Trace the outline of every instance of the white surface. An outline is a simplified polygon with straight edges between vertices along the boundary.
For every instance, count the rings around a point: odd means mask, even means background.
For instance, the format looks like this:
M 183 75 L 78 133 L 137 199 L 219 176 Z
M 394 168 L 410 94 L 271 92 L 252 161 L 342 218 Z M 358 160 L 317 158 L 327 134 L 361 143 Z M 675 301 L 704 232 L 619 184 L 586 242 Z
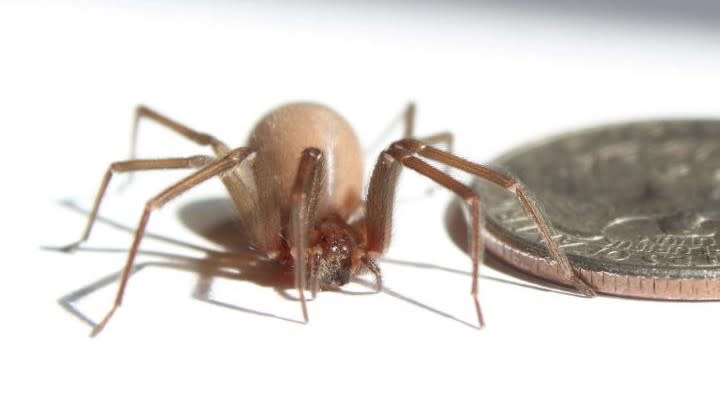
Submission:
M 150 264 L 130 282 L 125 304 L 99 339 L 88 339 L 89 326 L 62 309 L 57 300 L 121 269 L 131 234 L 99 223 L 87 247 L 115 249 L 117 253 L 84 251 L 67 255 L 38 248 L 68 243 L 79 235 L 86 217 L 57 202 L 68 198 L 87 209 L 107 162 L 125 158 L 132 107 L 141 102 L 238 145 L 256 119 L 272 106 L 288 100 L 309 99 L 327 103 L 346 115 L 368 146 L 412 98 L 419 103 L 418 132 L 453 130 L 460 154 L 482 162 L 528 140 L 555 131 L 612 120 L 665 116 L 714 116 L 720 111 L 720 33 L 703 27 L 650 24 L 461 6 L 331 6 L 247 5 L 179 6 L 168 3 L 110 8 L 89 4 L 24 5 L 13 2 L 0 4 L 0 128 L 7 146 L 2 162 L 4 259 L 0 292 L 3 324 L 0 403 L 380 403 L 494 403 L 717 402 L 716 377 L 719 303 L 669 303 L 600 297 L 590 300 L 515 284 L 522 282 L 483 266 L 480 296 L 488 326 L 480 332 L 439 312 L 473 323 L 468 276 L 414 265 L 382 264 L 389 294 L 353 295 L 325 293 L 309 305 L 309 326 L 193 300 L 197 272 L 153 264 L 168 259 L 143 254 L 137 262 Z M 424 184 L 407 174 L 399 206 L 391 258 L 469 272 L 469 260 L 448 238 L 443 219 L 449 195 L 442 191 L 427 199 L 417 197 Z M 246 281 L 216 280 L 211 296 L 215 301 L 294 320 L 301 319 L 298 305 L 268 288 Z M 141 174 L 125 194 L 110 193 L 101 216 L 134 228 L 144 199 L 180 174 Z M 218 247 L 178 221 L 178 211 L 199 200 L 224 196 L 215 181 L 188 194 L 152 218 L 149 231 L 186 242 Z M 182 156 L 203 151 L 158 127 L 144 125 L 139 148 L 143 156 Z M 76 302 L 82 313 L 97 321 L 109 306 L 115 289 L 112 284 Z M 142 249 L 202 258 L 202 253 L 147 239 Z

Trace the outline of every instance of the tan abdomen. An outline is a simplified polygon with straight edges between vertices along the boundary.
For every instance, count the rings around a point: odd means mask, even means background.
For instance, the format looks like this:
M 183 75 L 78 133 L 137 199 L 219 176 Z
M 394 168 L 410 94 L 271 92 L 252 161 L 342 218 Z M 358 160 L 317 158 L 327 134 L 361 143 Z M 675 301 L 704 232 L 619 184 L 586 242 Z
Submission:
M 314 146 L 323 152 L 326 163 L 326 178 L 324 183 L 323 196 L 324 203 L 320 207 L 320 216 L 330 213 L 336 213 L 346 218 L 360 205 L 363 184 L 362 151 L 357 138 L 347 121 L 334 111 L 322 105 L 309 103 L 295 103 L 284 105 L 273 110 L 261 119 L 252 132 L 247 145 L 257 150 L 255 165 L 258 174 L 258 165 L 265 165 L 263 172 L 275 174 L 280 197 L 281 210 L 285 219 L 290 206 L 290 194 L 295 178 L 302 150 Z

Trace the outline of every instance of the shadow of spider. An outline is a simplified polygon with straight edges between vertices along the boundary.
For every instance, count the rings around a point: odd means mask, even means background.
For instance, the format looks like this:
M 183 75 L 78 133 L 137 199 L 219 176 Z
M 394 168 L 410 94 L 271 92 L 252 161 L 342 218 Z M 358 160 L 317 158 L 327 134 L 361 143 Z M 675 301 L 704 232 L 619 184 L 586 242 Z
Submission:
M 191 296 L 203 302 L 249 314 L 272 318 L 292 323 L 303 324 L 302 319 L 295 319 L 214 299 L 211 294 L 213 281 L 223 279 L 250 282 L 262 287 L 271 288 L 284 299 L 298 301 L 287 291 L 295 288 L 293 278 L 275 262 L 263 260 L 249 248 L 242 228 L 234 215 L 233 208 L 225 199 L 216 198 L 196 201 L 182 206 L 178 214 L 180 220 L 188 229 L 221 246 L 224 250 L 214 250 L 149 231 L 144 237 L 202 253 L 205 257 L 199 258 L 154 250 L 139 250 L 140 255 L 154 257 L 163 260 L 151 260 L 139 263 L 134 268 L 133 275 L 148 267 L 157 267 L 194 272 L 197 276 Z M 78 302 L 97 291 L 118 281 L 120 270 L 59 297 L 58 304 L 75 317 L 92 327 L 98 326 L 96 322 L 78 308 Z M 564 290 L 554 285 L 532 278 L 507 266 L 490 255 L 486 255 L 486 264 L 498 270 L 532 283 L 531 284 L 484 275 L 479 276 L 484 279 L 542 291 L 578 295 L 568 290 Z M 446 213 L 446 223 L 448 232 L 459 248 L 467 251 L 464 245 L 464 222 L 457 222 L 461 217 L 458 206 L 451 203 Z M 382 293 L 472 328 L 477 326 L 399 293 L 386 285 Z M 471 277 L 470 272 L 432 264 L 385 258 L 381 262 L 424 270 L 441 271 Z M 98 215 L 97 222 L 133 235 L 135 228 Z M 354 282 L 368 289 L 368 291 L 355 292 L 339 290 L 333 291 L 347 295 L 360 295 L 375 294 L 374 283 L 355 277 Z M 128 248 L 98 247 L 80 247 L 77 251 L 103 253 L 127 253 Z M 78 205 L 72 201 L 64 200 L 59 204 L 69 210 L 85 216 L 89 215 L 89 210 Z M 42 247 L 47 250 L 63 252 L 62 247 Z

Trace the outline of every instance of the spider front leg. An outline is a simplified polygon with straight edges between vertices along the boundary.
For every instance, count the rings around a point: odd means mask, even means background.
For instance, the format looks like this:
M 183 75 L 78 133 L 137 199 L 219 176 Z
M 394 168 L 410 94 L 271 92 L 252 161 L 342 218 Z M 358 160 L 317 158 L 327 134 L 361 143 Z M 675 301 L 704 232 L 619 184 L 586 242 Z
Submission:
M 387 150 L 381 154 L 373 171 L 367 197 L 367 210 L 366 225 L 368 250 L 371 254 L 380 255 L 384 253 L 389 246 L 392 229 L 392 217 L 394 202 L 394 196 L 400 171 L 403 165 L 408 167 L 429 178 L 438 184 L 454 192 L 466 202 L 469 209 L 471 224 L 469 231 L 472 265 L 472 277 L 471 294 L 476 312 L 479 326 L 484 326 L 484 320 L 478 298 L 478 287 L 479 265 L 483 260 L 483 246 L 481 236 L 482 217 L 480 213 L 480 201 L 474 191 L 445 173 L 412 156 L 413 152 L 395 147 L 396 143 Z
M 586 296 L 591 297 L 595 295 L 595 291 L 583 277 L 581 273 L 572 267 L 567 257 L 561 250 L 554 237 L 555 233 L 550 224 L 545 218 L 536 200 L 525 188 L 518 179 L 500 171 L 468 161 L 459 157 L 413 140 L 404 140 L 396 143 L 394 147 L 406 150 L 412 150 L 418 155 L 427 159 L 439 162 L 473 175 L 484 179 L 504 188 L 515 196 L 527 213 L 537 226 L 540 234 L 548 249 L 551 258 L 555 260 L 559 274 L 572 283 L 578 291 Z
M 491 168 L 473 163 L 446 152 L 441 151 L 415 139 L 410 138 L 395 142 L 381 154 L 373 172 L 367 198 L 367 235 L 369 251 L 381 254 L 389 247 L 390 240 L 395 189 L 400 170 L 403 166 L 411 169 L 456 193 L 466 202 L 470 212 L 470 242 L 472 265 L 472 287 L 471 291 L 477 312 L 479 324 L 483 324 L 482 315 L 477 297 L 478 269 L 482 261 L 483 247 L 481 236 L 482 221 L 479 198 L 473 190 L 425 162 L 420 157 L 439 162 L 482 178 L 504 188 L 515 195 L 536 224 L 541 235 L 547 246 L 551 256 L 556 262 L 560 273 L 574 284 L 578 290 L 587 296 L 594 296 L 594 291 L 579 273 L 575 271 L 553 237 L 554 232 L 534 200 L 517 179 Z

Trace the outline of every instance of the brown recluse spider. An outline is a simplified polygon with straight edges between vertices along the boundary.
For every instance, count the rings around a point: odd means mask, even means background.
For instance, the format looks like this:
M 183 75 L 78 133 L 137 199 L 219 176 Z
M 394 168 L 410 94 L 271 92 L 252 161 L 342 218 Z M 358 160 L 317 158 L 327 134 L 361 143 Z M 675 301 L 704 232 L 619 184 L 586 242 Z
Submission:
M 483 259 L 481 201 L 473 190 L 425 161 L 433 161 L 481 177 L 513 193 L 535 222 L 561 274 L 586 295 L 593 295 L 593 290 L 573 269 L 553 238 L 553 232 L 534 200 L 515 178 L 497 170 L 462 159 L 452 153 L 453 134 L 446 132 L 420 138 L 414 136 L 415 105 L 410 103 L 404 113 L 404 136 L 381 153 L 373 170 L 365 201 L 362 197 L 363 186 L 362 153 L 359 142 L 347 121 L 334 111 L 322 105 L 310 103 L 291 103 L 274 109 L 261 119 L 251 133 L 247 146 L 231 149 L 213 136 L 198 132 L 144 106 L 136 108 L 132 137 L 131 159 L 112 163 L 104 175 L 87 225 L 81 239 L 65 248 L 70 252 L 88 239 L 104 195 L 113 173 L 163 169 L 193 168 L 197 170 L 147 201 L 131 246 L 112 308 L 93 330 L 93 336 L 102 330 L 121 303 L 139 246 L 151 213 L 182 193 L 212 177 L 219 176 L 230 194 L 242 223 L 249 235 L 251 247 L 265 259 L 277 261 L 294 274 L 304 320 L 308 320 L 305 292 L 307 282 L 314 297 L 318 289 L 335 289 L 349 282 L 352 276 L 362 272 L 371 272 L 374 276 L 378 290 L 382 289 L 381 274 L 375 259 L 384 254 L 390 243 L 395 190 L 401 167 L 407 167 L 455 193 L 464 201 L 470 224 L 469 233 L 472 268 L 471 293 L 479 324 L 484 325 L 477 294 L 479 265 Z M 215 155 L 156 159 L 134 159 L 138 123 L 141 118 L 150 119 L 201 145 L 210 145 Z M 443 142 L 449 151 L 443 151 L 431 145 Z

